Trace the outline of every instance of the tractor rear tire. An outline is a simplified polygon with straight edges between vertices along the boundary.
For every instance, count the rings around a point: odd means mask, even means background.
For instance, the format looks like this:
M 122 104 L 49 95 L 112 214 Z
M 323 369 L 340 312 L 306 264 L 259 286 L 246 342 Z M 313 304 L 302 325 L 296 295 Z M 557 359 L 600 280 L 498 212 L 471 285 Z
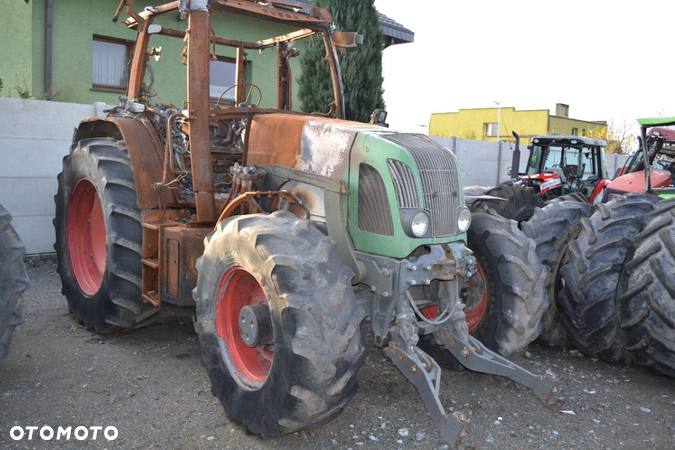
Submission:
M 29 285 L 29 279 L 23 259 L 25 252 L 25 247 L 11 224 L 11 216 L 0 204 L 0 359 L 7 355 L 11 337 L 16 326 L 22 323 L 23 319 L 22 308 L 22 295 Z
M 148 324 L 156 319 L 159 310 L 141 298 L 141 260 L 142 238 L 141 214 L 137 206 L 137 197 L 130 159 L 123 143 L 112 139 L 97 138 L 83 140 L 72 146 L 70 154 L 63 159 L 63 171 L 58 177 L 58 191 L 55 197 L 56 209 L 55 225 L 58 268 L 62 283 L 62 294 L 66 296 L 70 310 L 78 321 L 84 323 L 87 328 L 102 333 L 111 333 L 123 329 L 134 329 Z
M 539 261 L 536 255 L 536 244 L 519 230 L 515 221 L 506 219 L 493 212 L 473 212 L 471 225 L 468 231 L 468 247 L 473 251 L 477 261 L 478 270 L 462 290 L 462 298 L 471 334 L 492 350 L 506 357 L 518 356 L 539 334 L 542 328 L 541 319 L 549 304 L 549 298 L 544 287 L 548 271 Z
M 197 321 L 195 327 L 199 337 L 203 363 L 211 380 L 212 392 L 221 402 L 229 418 L 243 426 L 247 432 L 267 437 L 280 435 L 324 424 L 338 415 L 357 390 L 357 373 L 364 355 L 359 326 L 365 315 L 363 309 L 357 305 L 351 284 L 353 273 L 338 257 L 335 240 L 322 234 L 313 223 L 282 210 L 269 215 L 257 214 L 235 217 L 222 221 L 205 240 L 205 252 L 197 261 L 198 283 L 193 295 L 197 305 Z M 266 311 L 258 316 L 255 332 L 241 331 L 239 322 L 246 307 Z M 245 336 L 268 336 L 252 340 L 246 345 Z
M 531 187 L 523 187 L 519 185 L 500 185 L 486 191 L 484 195 L 500 197 L 507 200 L 506 202 L 495 200 L 485 200 L 478 202 L 477 206 L 482 204 L 488 209 L 493 209 L 499 215 L 508 219 L 515 220 L 519 225 L 528 220 L 534 215 L 534 210 L 538 207 L 542 208 L 546 205 L 541 194 L 537 192 Z
M 654 211 L 646 215 L 644 229 L 633 241 L 635 250 L 632 259 L 627 263 L 620 279 L 618 294 L 620 308 L 621 326 L 628 330 L 626 348 L 634 354 L 633 363 L 649 367 L 663 374 L 675 377 L 675 199 L 660 201 Z
M 533 217 L 522 225 L 522 229 L 525 235 L 536 242 L 536 252 L 540 260 L 549 270 L 545 285 L 551 304 L 542 318 L 543 330 L 537 341 L 549 346 L 566 346 L 568 342 L 566 332 L 559 320 L 560 311 L 557 301 L 557 294 L 562 288 L 560 269 L 565 262 L 566 253 L 570 242 L 577 238 L 581 230 L 581 219 L 590 216 L 594 210 L 591 204 L 574 201 L 551 202 L 543 209 L 536 209 Z
M 588 199 L 580 192 L 574 192 L 569 194 L 568 194 L 557 197 L 546 202 L 548 206 L 548 204 L 560 202 L 568 202 L 572 201 L 582 203 L 589 204 Z
M 568 262 L 560 269 L 564 285 L 557 298 L 561 311 L 561 321 L 574 345 L 587 354 L 612 362 L 626 359 L 630 357 L 626 350 L 626 337 L 620 328 L 616 297 L 620 274 L 631 252 L 632 240 L 643 229 L 643 217 L 654 209 L 657 197 L 646 195 L 620 196 L 605 204 L 596 204 L 596 210 L 592 216 L 581 220 L 582 228 L 577 239 L 571 243 L 568 253 Z

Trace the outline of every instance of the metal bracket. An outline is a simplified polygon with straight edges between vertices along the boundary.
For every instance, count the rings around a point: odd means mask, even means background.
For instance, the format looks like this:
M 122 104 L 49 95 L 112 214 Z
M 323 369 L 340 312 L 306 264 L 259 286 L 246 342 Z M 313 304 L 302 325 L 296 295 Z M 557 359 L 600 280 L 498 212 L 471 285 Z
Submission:
M 467 421 L 461 412 L 455 412 L 451 414 L 447 414 L 439 398 L 441 370 L 435 360 L 415 345 L 404 349 L 391 342 L 384 352 L 393 362 L 396 366 L 417 389 L 443 440 L 450 445 L 459 447 L 462 439 L 467 433 L 466 429 Z
M 391 341 L 383 351 L 393 362 L 396 366 L 417 389 L 443 440 L 455 448 L 459 447 L 462 439 L 467 433 L 466 428 L 467 422 L 462 413 L 458 411 L 448 415 L 439 398 L 441 370 L 436 361 L 416 345 L 419 339 L 414 314 L 403 298 L 399 298 L 397 304 L 397 311 L 395 324 L 391 329 Z
M 553 393 L 558 383 L 557 379 L 547 376 L 536 375 L 531 372 L 486 348 L 480 341 L 469 335 L 463 338 L 450 326 L 441 326 L 441 331 L 434 333 L 434 337 L 439 344 L 444 346 L 463 365 L 473 371 L 503 376 L 524 386 L 530 388 L 537 397 L 548 407 L 552 409 L 559 409 L 564 403 L 563 399 L 552 400 Z

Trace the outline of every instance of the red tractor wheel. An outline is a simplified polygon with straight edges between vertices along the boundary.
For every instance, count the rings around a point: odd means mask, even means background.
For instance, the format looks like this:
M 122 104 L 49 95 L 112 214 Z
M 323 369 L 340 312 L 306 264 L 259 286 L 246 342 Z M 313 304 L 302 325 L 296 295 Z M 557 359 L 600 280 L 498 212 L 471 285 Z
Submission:
M 56 209 L 55 225 L 58 268 L 62 283 L 62 293 L 66 296 L 71 312 L 90 329 L 105 333 L 125 329 L 137 328 L 154 321 L 158 309 L 141 299 L 141 254 L 142 238 L 141 215 L 137 206 L 134 179 L 128 154 L 122 142 L 100 138 L 83 140 L 72 147 L 70 154 L 63 159 L 63 171 L 58 177 L 58 191 L 55 197 Z
M 344 265 L 337 254 L 335 241 L 321 233 L 313 223 L 282 210 L 269 215 L 257 214 L 235 217 L 222 221 L 206 239 L 204 255 L 197 260 L 198 282 L 194 293 L 197 309 L 196 330 L 199 336 L 203 362 L 211 380 L 213 394 L 221 401 L 229 418 L 240 423 L 250 432 L 264 436 L 275 436 L 317 426 L 333 419 L 356 393 L 356 376 L 363 357 L 359 325 L 364 317 L 364 310 L 357 305 L 351 284 L 353 272 Z

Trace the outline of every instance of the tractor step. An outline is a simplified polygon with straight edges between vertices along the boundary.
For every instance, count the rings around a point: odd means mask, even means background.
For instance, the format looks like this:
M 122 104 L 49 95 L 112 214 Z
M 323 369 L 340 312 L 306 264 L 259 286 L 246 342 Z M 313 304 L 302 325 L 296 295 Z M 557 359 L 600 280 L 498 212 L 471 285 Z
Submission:
M 142 298 L 154 306 L 159 307 L 161 302 L 159 291 L 159 271 L 160 225 L 155 223 L 142 222 L 142 240 L 143 244 L 141 261 L 142 267 L 142 289 L 141 294 Z

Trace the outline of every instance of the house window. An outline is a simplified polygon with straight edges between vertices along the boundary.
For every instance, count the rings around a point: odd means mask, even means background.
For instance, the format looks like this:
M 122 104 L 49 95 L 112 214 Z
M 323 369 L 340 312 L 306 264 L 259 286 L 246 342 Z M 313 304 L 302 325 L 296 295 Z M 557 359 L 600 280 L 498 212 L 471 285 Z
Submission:
M 578 134 L 578 128 L 572 128 L 572 130 L 571 134 L 575 136 L 579 135 Z
M 128 83 L 128 65 L 131 46 L 130 42 L 99 37 L 94 36 L 92 44 L 92 87 L 101 89 L 124 90 Z
M 484 132 L 487 137 L 497 137 L 498 134 L 497 123 L 485 123 L 484 126 Z
M 586 129 L 582 129 L 582 136 L 586 136 Z
M 236 63 L 234 59 L 224 58 L 217 58 L 219 59 L 210 61 L 210 98 L 215 101 L 230 87 L 236 84 Z M 233 88 L 223 96 L 223 99 L 234 101 L 236 92 L 236 88 Z

